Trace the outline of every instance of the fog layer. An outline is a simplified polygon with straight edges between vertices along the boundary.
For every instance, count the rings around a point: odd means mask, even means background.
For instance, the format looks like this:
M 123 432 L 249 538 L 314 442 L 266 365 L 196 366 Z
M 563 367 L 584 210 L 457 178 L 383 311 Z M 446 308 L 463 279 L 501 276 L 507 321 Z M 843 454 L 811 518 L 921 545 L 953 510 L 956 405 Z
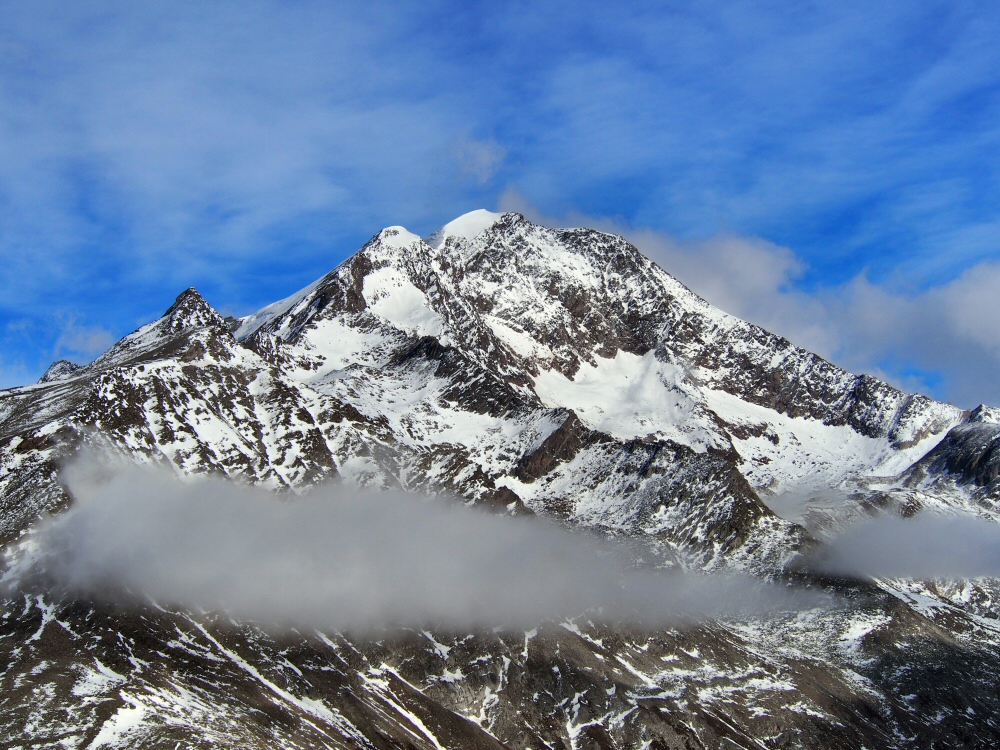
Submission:
M 35 532 L 31 565 L 53 586 L 74 596 L 125 602 L 150 599 L 163 606 L 225 612 L 234 617 L 273 625 L 351 629 L 377 628 L 388 625 L 531 626 L 542 620 L 579 615 L 655 624 L 690 617 L 706 617 L 794 605 L 786 589 L 745 578 L 696 576 L 669 571 L 637 569 L 627 548 L 537 519 L 500 517 L 451 502 L 397 492 L 375 492 L 335 485 L 319 488 L 304 496 L 282 496 L 216 479 L 181 480 L 150 469 L 123 468 L 95 482 L 92 471 L 78 467 L 66 475 L 75 505 Z

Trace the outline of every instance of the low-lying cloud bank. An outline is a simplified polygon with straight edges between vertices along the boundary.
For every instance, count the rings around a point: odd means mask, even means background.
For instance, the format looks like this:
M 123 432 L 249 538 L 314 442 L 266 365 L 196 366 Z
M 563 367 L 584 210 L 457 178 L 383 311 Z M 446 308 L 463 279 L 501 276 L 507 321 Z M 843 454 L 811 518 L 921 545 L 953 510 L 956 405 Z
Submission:
M 59 593 L 126 604 L 148 598 L 161 605 L 224 613 L 266 625 L 363 630 L 387 626 L 436 624 L 455 627 L 531 627 L 546 619 L 578 616 L 655 625 L 739 613 L 761 613 L 811 604 L 816 598 L 743 577 L 702 576 L 636 568 L 627 548 L 538 519 L 499 517 L 452 502 L 395 492 L 364 491 L 340 485 L 321 487 L 303 496 L 282 496 L 216 479 L 181 480 L 159 471 L 129 467 L 99 478 L 93 466 L 77 466 L 66 475 L 76 505 L 35 532 L 31 567 Z
M 52 594 L 125 605 L 147 602 L 192 611 L 217 612 L 265 626 L 371 631 L 397 626 L 441 626 L 455 628 L 531 628 L 544 621 L 586 615 L 589 619 L 656 627 L 729 616 L 758 616 L 841 604 L 835 596 L 737 575 L 710 575 L 636 566 L 641 550 L 535 518 L 499 517 L 451 500 L 334 485 L 317 488 L 303 496 L 281 495 L 215 478 L 181 479 L 160 469 L 108 465 L 89 459 L 70 468 L 64 476 L 76 500 L 73 507 L 36 529 L 10 560 L 6 586 L 47 586 Z M 861 577 L 940 578 L 1000 576 L 1000 525 L 985 520 L 928 516 L 913 519 L 883 518 L 855 524 L 813 554 L 805 567 L 818 572 Z

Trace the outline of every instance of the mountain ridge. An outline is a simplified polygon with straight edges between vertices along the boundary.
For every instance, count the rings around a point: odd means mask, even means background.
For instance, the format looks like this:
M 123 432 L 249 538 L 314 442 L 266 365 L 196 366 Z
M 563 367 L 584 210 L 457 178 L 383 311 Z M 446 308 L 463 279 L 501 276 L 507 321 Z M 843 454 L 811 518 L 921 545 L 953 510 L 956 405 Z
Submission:
M 300 491 L 324 482 L 446 495 L 503 514 L 533 514 L 640 544 L 646 564 L 672 570 L 741 571 L 778 584 L 819 588 L 842 602 L 832 610 L 703 623 L 651 632 L 578 620 L 543 624 L 532 633 L 396 632 L 380 642 L 344 634 L 274 634 L 224 617 L 147 606 L 133 613 L 53 596 L 43 589 L 3 601 L 0 642 L 11 666 L 2 674 L 4 731 L 26 746 L 69 738 L 81 747 L 105 736 L 120 747 L 142 742 L 259 747 L 654 747 L 729 743 L 742 747 L 904 747 L 916 735 L 925 745 L 958 746 L 972 737 L 997 740 L 1000 699 L 986 688 L 1000 673 L 999 589 L 991 580 L 945 583 L 831 580 L 801 573 L 802 554 L 846 524 L 873 514 L 971 513 L 997 521 L 996 409 L 963 410 L 845 371 L 773 334 L 715 309 L 619 237 L 585 229 L 547 229 L 513 213 L 472 212 L 423 239 L 398 226 L 384 228 L 348 259 L 304 289 L 237 321 L 226 320 L 193 289 L 184 290 L 166 312 L 69 376 L 0 392 L 0 538 L 16 560 L 44 515 L 61 512 L 74 502 L 59 474 L 78 452 L 92 447 L 181 474 L 218 475 L 275 489 Z M 926 718 L 931 706 L 941 706 L 939 722 Z M 88 715 L 81 694 L 99 710 Z

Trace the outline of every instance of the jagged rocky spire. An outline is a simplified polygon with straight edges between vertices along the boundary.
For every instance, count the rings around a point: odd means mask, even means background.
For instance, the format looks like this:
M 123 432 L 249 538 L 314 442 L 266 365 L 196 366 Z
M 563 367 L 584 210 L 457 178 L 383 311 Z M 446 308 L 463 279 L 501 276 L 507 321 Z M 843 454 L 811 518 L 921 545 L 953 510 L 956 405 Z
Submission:
M 222 317 L 202 296 L 195 288 L 191 287 L 182 292 L 164 314 L 163 318 L 172 330 L 208 326 L 225 325 Z
M 72 376 L 80 370 L 81 366 L 65 359 L 59 359 L 51 364 L 39 380 L 38 383 L 46 383 L 64 379 Z

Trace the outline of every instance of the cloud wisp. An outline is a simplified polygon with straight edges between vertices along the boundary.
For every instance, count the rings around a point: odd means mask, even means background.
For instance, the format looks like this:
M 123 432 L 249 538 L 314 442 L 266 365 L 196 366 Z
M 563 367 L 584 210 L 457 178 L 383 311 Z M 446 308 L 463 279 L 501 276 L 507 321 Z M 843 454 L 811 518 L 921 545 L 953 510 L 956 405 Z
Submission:
M 835 595 L 734 574 L 704 574 L 638 566 L 639 549 L 538 519 L 500 517 L 447 500 L 395 491 L 374 491 L 334 484 L 316 488 L 303 496 L 281 495 L 219 479 L 181 479 L 164 471 L 132 466 L 113 468 L 89 459 L 72 467 L 63 475 L 76 500 L 73 507 L 34 531 L 28 541 L 9 551 L 4 588 L 37 591 L 40 585 L 54 595 L 126 606 L 148 603 L 195 612 L 219 613 L 268 628 L 328 629 L 375 633 L 392 627 L 529 628 L 548 621 L 584 616 L 593 621 L 649 627 L 677 626 L 709 619 L 769 616 L 844 605 Z M 925 515 L 914 519 L 882 518 L 854 524 L 804 558 L 802 569 L 837 576 L 924 579 L 1000 576 L 1000 525 L 982 519 Z
M 74 316 L 64 316 L 61 321 L 61 331 L 54 347 L 53 356 L 57 357 L 68 355 L 88 361 L 107 350 L 114 344 L 116 339 L 111 332 L 99 326 L 91 326 L 80 324 Z
M 471 627 L 531 627 L 547 619 L 578 616 L 655 625 L 739 613 L 760 613 L 812 603 L 814 597 L 797 596 L 784 587 L 739 577 L 701 576 L 635 568 L 628 549 L 536 519 L 498 517 L 463 505 L 399 492 L 373 492 L 333 484 L 300 496 L 282 496 L 216 479 L 181 480 L 149 469 L 125 468 L 97 481 L 92 470 L 78 466 L 66 475 L 77 503 L 36 533 L 29 570 L 42 573 L 58 593 L 119 603 L 146 599 L 195 611 L 219 611 L 267 626 L 375 630 L 392 625 Z
M 983 576 L 1000 576 L 1000 524 L 972 517 L 942 517 L 926 515 L 908 519 L 885 517 L 852 525 L 827 545 L 812 563 L 815 567 L 830 573 L 895 578 L 931 579 L 936 578 L 963 578 Z

